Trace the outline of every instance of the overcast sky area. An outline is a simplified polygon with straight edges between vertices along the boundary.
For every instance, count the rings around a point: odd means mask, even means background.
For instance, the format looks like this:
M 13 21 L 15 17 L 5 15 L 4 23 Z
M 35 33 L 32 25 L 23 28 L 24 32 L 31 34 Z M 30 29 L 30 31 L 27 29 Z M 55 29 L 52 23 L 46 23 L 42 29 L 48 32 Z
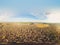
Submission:
M 54 23 L 60 23 L 60 0 L 0 0 L 0 22 L 41 22 Z

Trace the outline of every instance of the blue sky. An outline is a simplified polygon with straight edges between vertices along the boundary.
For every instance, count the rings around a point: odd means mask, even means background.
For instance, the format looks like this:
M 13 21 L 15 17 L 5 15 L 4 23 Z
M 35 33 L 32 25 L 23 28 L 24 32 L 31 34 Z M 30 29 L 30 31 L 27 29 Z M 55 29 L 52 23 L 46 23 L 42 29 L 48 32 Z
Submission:
M 58 20 L 60 17 L 59 15 L 60 15 L 60 13 L 58 13 L 58 10 L 60 12 L 60 0 L 0 0 L 0 21 L 7 21 L 8 22 L 8 21 L 18 21 L 19 22 L 19 21 L 28 21 L 29 22 L 29 21 L 38 21 L 39 23 L 41 20 L 42 22 L 59 22 L 59 20 Z M 54 16 L 56 12 L 56 16 L 58 21 L 55 21 L 56 20 L 56 18 L 54 18 Z M 49 17 L 50 15 L 53 15 L 52 18 L 51 17 Z M 47 16 L 47 13 L 49 16 Z M 53 17 L 54 19 L 52 20 Z M 51 12 L 53 12 L 51 13 Z M 58 14 L 58 16 L 57 15 Z M 59 17 L 59 18 L 58 18 Z M 50 19 L 51 19 L 51 20 Z M 51 20 L 52 20 L 52 21 Z

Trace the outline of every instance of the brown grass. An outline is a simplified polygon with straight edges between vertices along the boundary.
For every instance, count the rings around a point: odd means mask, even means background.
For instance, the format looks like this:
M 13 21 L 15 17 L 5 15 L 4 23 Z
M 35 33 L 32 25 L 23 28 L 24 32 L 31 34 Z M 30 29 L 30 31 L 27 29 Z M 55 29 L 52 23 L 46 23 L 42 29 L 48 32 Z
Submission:
M 33 24 L 27 23 L 29 24 L 25 23 L 0 23 L 0 43 L 5 43 L 12 42 L 21 43 L 26 42 L 30 43 L 28 42 L 32 43 L 30 42 L 37 43 L 48 43 L 52 44 L 53 43 L 57 43 L 58 41 L 58 32 L 56 31 L 56 27 L 54 25 L 44 24 Z

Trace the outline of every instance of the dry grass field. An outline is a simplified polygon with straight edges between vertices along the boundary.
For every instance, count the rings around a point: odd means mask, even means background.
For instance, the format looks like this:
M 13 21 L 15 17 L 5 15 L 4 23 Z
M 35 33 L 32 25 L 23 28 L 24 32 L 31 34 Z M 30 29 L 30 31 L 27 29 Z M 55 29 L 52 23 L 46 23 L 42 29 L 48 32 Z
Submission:
M 56 30 L 58 30 L 57 26 L 58 27 L 60 27 L 56 24 L 55 26 L 55 24 L 51 24 L 39 23 L 0 23 L 0 44 L 5 44 L 14 42 L 17 43 L 40 43 L 44 44 L 47 43 L 52 45 L 52 44 L 56 45 L 55 44 L 60 42 L 59 39 L 60 41 L 59 37 L 60 38 L 59 34 L 60 36 L 60 32 Z M 59 28 L 59 30 L 60 30 L 60 29 Z

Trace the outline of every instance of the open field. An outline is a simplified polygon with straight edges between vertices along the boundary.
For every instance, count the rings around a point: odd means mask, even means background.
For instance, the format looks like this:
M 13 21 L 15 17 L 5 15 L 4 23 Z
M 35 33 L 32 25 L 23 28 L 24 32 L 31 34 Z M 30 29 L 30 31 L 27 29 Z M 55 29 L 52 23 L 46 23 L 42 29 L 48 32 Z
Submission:
M 0 44 L 8 44 L 13 45 L 10 43 L 17 43 L 18 45 L 22 43 L 27 43 L 27 44 L 28 45 L 28 43 L 34 43 L 36 44 L 33 44 L 34 45 L 37 44 L 35 45 L 39 44 L 37 45 L 45 45 L 45 44 L 49 45 L 47 44 L 51 45 L 55 44 L 54 45 L 58 43 L 60 43 L 60 30 L 59 32 L 60 28 L 60 25 L 58 24 L 53 24 L 39 23 L 0 23 Z M 32 44 L 29 44 L 31 45 L 32 45 Z

